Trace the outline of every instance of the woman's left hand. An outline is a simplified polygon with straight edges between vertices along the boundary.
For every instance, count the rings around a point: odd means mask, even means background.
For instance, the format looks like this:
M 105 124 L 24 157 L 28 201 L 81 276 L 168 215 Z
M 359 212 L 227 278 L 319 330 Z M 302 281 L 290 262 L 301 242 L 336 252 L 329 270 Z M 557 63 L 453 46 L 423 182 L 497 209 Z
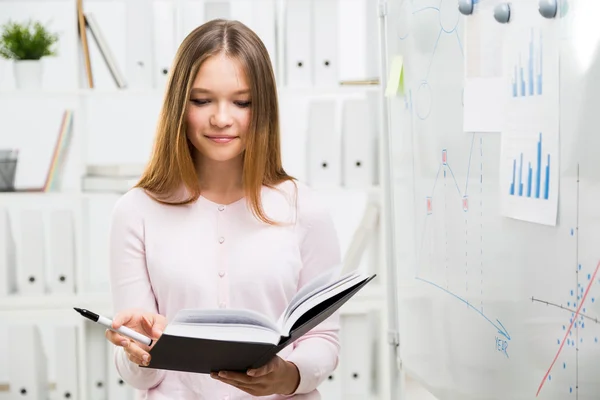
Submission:
M 266 365 L 253 370 L 249 370 L 245 373 L 222 371 L 218 373 L 211 373 L 211 377 L 218 380 L 233 386 L 253 396 L 264 396 L 274 394 L 279 394 L 286 395 L 294 393 L 298 386 L 300 381 L 300 377 L 299 372 L 295 364 L 284 360 L 278 356 L 274 356 Z

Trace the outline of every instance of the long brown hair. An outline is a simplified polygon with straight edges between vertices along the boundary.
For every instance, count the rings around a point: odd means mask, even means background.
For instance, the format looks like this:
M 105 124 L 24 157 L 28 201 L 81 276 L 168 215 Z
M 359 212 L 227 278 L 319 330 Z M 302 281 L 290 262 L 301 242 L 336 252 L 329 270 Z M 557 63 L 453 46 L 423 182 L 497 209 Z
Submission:
M 144 189 L 156 200 L 164 204 L 179 205 L 195 202 L 202 192 L 193 160 L 192 145 L 186 134 L 185 114 L 193 81 L 203 62 L 210 57 L 223 53 L 240 61 L 249 82 L 252 102 L 251 117 L 244 154 L 242 182 L 247 200 L 254 215 L 263 222 L 274 224 L 267 216 L 262 206 L 261 195 L 262 186 L 272 187 L 284 181 L 294 179 L 283 170 L 281 161 L 278 101 L 276 83 L 268 52 L 259 37 L 241 22 L 216 19 L 199 26 L 184 39 L 177 52 L 170 74 L 157 127 L 155 142 L 150 162 L 136 186 Z M 176 195 L 182 188 L 184 192 L 183 197 Z

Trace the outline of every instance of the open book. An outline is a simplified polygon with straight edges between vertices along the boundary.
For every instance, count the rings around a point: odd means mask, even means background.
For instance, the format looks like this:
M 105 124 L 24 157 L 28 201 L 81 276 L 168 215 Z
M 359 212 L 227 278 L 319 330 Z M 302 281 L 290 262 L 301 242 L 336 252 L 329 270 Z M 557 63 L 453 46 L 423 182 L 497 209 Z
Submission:
M 303 287 L 292 299 L 276 322 L 261 314 L 250 310 L 235 309 L 205 310 L 183 309 L 176 314 L 150 352 L 151 360 L 147 368 L 174 370 L 201 373 L 224 370 L 233 371 L 245 371 L 250 368 L 257 368 L 265 364 L 280 351 L 329 317 L 372 279 L 376 276 L 350 272 L 338 278 L 329 272 L 314 279 Z

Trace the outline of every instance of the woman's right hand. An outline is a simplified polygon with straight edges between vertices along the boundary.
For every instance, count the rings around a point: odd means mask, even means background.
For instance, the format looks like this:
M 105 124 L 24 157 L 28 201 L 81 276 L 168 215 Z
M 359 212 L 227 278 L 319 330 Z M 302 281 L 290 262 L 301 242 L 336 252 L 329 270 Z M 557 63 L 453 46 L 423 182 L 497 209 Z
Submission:
M 163 316 L 159 314 L 150 313 L 132 309 L 133 310 L 125 310 L 117 314 L 113 319 L 112 328 L 117 329 L 123 325 L 144 335 L 149 337 L 154 341 L 150 347 L 126 337 L 116 332 L 107 329 L 105 335 L 108 340 L 115 345 L 123 347 L 130 361 L 139 365 L 147 366 L 150 360 L 150 356 L 149 351 L 160 337 L 167 324 L 167 319 Z

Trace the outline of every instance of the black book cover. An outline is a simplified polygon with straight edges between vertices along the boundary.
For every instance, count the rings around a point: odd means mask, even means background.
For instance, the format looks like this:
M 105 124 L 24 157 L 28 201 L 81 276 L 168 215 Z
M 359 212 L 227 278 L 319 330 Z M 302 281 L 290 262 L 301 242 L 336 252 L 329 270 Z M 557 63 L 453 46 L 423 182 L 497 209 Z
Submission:
M 282 337 L 278 345 L 262 343 L 223 341 L 175 336 L 163 334 L 150 351 L 151 360 L 147 368 L 200 373 L 206 373 L 222 371 L 231 371 L 244 372 L 251 368 L 257 368 L 265 364 L 281 350 L 312 329 L 329 317 L 364 286 L 376 276 L 374 275 L 360 283 L 317 305 L 300 318 L 292 328 L 289 337 Z

